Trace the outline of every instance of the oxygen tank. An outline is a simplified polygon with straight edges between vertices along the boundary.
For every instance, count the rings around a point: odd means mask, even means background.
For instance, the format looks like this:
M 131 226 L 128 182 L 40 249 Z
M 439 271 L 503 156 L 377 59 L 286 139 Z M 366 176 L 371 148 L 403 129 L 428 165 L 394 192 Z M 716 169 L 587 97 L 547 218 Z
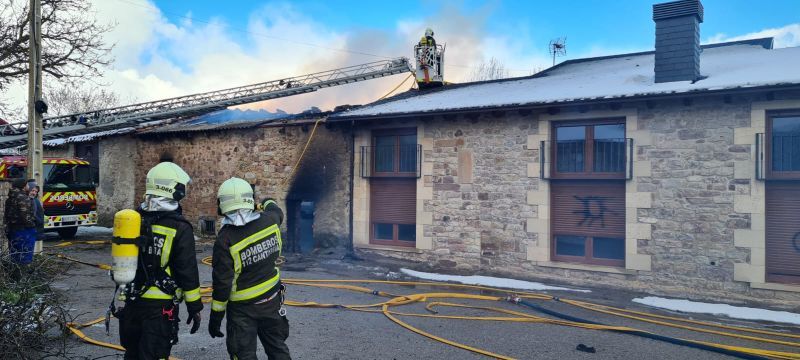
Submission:
M 137 211 L 129 209 L 125 209 L 117 212 L 114 218 L 113 236 L 112 245 L 112 268 L 111 272 L 113 280 L 120 286 L 127 285 L 133 281 L 137 270 L 138 254 L 139 250 L 137 244 L 138 239 L 140 235 L 141 217 Z

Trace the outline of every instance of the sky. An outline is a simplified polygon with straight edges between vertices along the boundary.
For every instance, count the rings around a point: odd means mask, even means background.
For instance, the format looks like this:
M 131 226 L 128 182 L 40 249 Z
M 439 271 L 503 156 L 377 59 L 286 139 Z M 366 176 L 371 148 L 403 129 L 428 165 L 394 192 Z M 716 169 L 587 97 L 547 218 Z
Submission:
M 96 83 L 111 88 L 126 102 L 141 102 L 250 84 L 401 56 L 411 57 L 413 47 L 428 26 L 434 30 L 437 43 L 446 44 L 445 79 L 452 82 L 468 81 L 476 66 L 494 57 L 508 69 L 510 76 L 524 76 L 553 65 L 547 46 L 551 39 L 566 37 L 567 54 L 555 61 L 630 52 L 652 50 L 655 33 L 651 6 L 658 0 L 491 1 L 283 1 L 229 0 L 225 1 L 153 0 L 91 0 L 98 20 L 116 25 L 105 39 L 114 45 L 114 63 Z M 775 47 L 800 46 L 800 0 L 703 0 L 705 19 L 701 26 L 701 39 L 704 43 L 776 36 Z M 412 83 L 404 74 L 321 90 L 313 93 L 242 106 L 246 108 L 299 112 L 314 105 L 326 110 L 342 104 L 359 104 L 374 101 L 402 83 L 397 91 L 408 89 Z M 20 84 L 4 95 L 10 102 L 25 105 L 26 84 Z

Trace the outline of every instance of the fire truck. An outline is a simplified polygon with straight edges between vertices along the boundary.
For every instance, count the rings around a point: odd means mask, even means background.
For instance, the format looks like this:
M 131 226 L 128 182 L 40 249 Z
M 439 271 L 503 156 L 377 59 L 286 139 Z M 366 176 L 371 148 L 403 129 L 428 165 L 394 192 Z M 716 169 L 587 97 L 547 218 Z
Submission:
M 46 232 L 57 232 L 61 238 L 69 239 L 74 237 L 79 226 L 91 226 L 97 224 L 96 185 L 93 180 L 92 170 L 88 161 L 76 158 L 44 158 L 43 163 L 43 176 L 44 182 L 41 197 L 45 215 L 44 226 Z M 1 156 L 0 161 L 0 179 L 22 178 L 26 176 L 27 158 L 23 156 Z

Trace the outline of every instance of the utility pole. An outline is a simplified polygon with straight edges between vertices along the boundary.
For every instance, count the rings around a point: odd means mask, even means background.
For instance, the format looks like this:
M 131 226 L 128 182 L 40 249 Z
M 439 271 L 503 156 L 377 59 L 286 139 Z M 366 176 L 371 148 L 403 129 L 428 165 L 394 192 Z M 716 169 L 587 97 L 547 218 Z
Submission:
M 27 159 L 28 178 L 34 179 L 39 186 L 43 188 L 43 156 L 42 133 L 43 129 L 42 118 L 42 113 L 46 112 L 46 105 L 42 102 L 41 55 L 41 7 L 40 0 L 30 0 L 29 56 L 29 97 L 28 110 L 29 114 L 27 132 L 28 130 Z M 34 251 L 37 255 L 42 249 L 42 242 L 37 240 Z

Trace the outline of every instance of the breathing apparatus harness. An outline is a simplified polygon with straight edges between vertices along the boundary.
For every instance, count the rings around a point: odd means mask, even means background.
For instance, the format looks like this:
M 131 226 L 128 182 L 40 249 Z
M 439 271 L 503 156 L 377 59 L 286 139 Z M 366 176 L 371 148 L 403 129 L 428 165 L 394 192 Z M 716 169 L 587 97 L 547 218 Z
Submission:
M 165 267 L 160 266 L 160 263 L 154 264 L 145 264 L 142 256 L 138 256 L 137 267 L 143 269 L 144 281 L 138 276 L 128 284 L 124 285 L 117 283 L 112 300 L 106 315 L 105 325 L 107 333 L 109 332 L 111 316 L 119 318 L 123 308 L 118 309 L 115 304 L 119 292 L 119 301 L 134 302 L 139 300 L 149 287 L 156 287 L 164 293 L 172 296 L 172 307 L 162 309 L 162 315 L 172 323 L 173 330 L 172 343 L 177 343 L 177 331 L 179 319 L 174 315 L 174 311 L 182 299 L 179 287 L 173 277 L 168 274 Z M 141 217 L 141 235 L 134 239 L 129 239 L 140 249 L 146 248 L 153 238 L 152 226 L 164 219 L 168 219 L 188 223 L 186 219 L 180 216 L 180 208 L 176 211 L 150 212 Z M 122 292 L 119 291 L 122 286 Z

